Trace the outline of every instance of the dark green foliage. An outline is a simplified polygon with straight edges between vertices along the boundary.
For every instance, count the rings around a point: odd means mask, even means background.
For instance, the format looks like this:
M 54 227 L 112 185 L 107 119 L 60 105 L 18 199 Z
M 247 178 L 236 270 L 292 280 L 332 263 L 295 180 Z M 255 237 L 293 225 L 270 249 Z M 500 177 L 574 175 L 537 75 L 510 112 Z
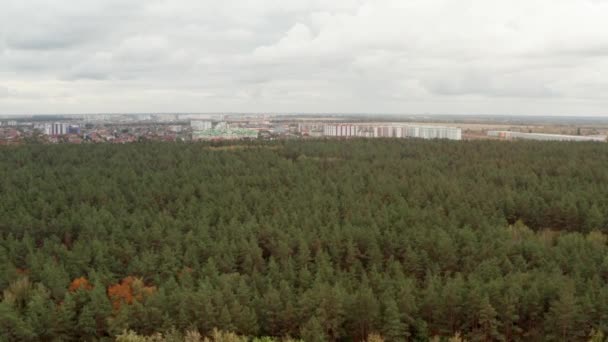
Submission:
M 400 314 L 396 303 L 392 298 L 385 298 L 383 305 L 384 307 L 382 315 L 382 329 L 381 327 L 382 334 L 385 338 L 391 341 L 404 341 L 407 329 L 405 324 L 403 324 L 402 319 Z
M 26 322 L 32 330 L 37 339 L 45 341 L 51 340 L 56 335 L 54 330 L 56 326 L 55 321 L 56 317 L 55 312 L 55 306 L 49 299 L 48 292 L 40 283 L 32 293 L 25 311 L 25 316 Z
M 489 341 L 556 340 L 573 342 L 608 333 L 608 145 L 596 143 L 481 142 L 357 139 L 345 141 L 301 141 L 188 144 L 145 143 L 126 145 L 32 145 L 0 149 L 0 340 L 108 340 L 128 329 L 146 336 L 161 332 L 197 330 L 207 336 L 216 328 L 250 336 L 290 336 L 311 341 L 362 340 L 372 333 L 382 334 L 387 341 L 414 340 L 460 335 L 466 340 Z M 107 291 L 129 276 L 137 288 L 120 291 L 125 299 L 117 305 Z M 70 282 L 83 276 L 91 284 L 70 290 Z
M 15 309 L 3 301 L 0 305 L 0 329 L 2 336 L 2 341 L 24 341 L 33 339 L 36 336 L 35 333 L 27 323 L 23 319 Z
M 301 330 L 301 336 L 304 341 L 317 342 L 324 342 L 328 341 L 324 331 L 322 325 L 317 318 L 313 316 L 306 322 Z

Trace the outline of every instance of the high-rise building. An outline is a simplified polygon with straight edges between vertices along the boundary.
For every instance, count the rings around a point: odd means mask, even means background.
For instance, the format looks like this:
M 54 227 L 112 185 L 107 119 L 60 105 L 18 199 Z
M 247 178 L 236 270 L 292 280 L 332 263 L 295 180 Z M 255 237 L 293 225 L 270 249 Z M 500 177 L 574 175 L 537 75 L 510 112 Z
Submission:
M 51 135 L 55 136 L 69 134 L 80 134 L 80 125 L 72 125 L 65 123 L 34 123 L 33 128 L 39 131 L 45 135 Z
M 213 128 L 213 125 L 211 121 L 203 120 L 191 120 L 190 124 L 193 131 L 200 131 L 209 130 Z

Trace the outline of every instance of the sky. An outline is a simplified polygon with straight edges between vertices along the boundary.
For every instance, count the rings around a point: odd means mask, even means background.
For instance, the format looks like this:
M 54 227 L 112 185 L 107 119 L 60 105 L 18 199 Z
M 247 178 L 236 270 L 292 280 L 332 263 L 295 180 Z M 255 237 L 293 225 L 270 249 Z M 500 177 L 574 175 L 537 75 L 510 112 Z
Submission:
M 1 0 L 0 5 L 0 114 L 190 112 L 350 113 L 571 115 L 591 116 L 608 114 L 608 0 L 199 0 Z

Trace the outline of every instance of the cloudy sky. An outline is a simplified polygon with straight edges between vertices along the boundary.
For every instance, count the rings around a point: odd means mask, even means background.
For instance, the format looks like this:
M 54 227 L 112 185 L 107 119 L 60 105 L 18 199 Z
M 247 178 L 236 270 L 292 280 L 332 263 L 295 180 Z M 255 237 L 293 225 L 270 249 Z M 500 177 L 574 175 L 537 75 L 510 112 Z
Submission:
M 143 112 L 335 112 L 585 115 L 608 115 L 608 0 L 196 0 L 1 0 L 0 5 L 0 114 L 51 113 Z

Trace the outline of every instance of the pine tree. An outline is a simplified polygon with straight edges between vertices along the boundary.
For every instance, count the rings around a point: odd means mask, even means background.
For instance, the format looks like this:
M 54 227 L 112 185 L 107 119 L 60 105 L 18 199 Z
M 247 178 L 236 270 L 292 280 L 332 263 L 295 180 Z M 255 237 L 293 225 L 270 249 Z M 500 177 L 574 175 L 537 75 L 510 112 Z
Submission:
M 29 302 L 27 304 L 25 315 L 25 320 L 38 340 L 49 340 L 54 334 L 55 321 L 54 320 L 54 304 L 50 299 L 48 290 L 41 285 L 39 283 L 32 292 Z
M 111 336 L 117 336 L 126 331 L 130 330 L 130 306 L 123 306 L 116 312 L 110 317 L 108 319 L 108 326 L 107 330 Z
M 477 311 L 477 324 L 471 335 L 473 341 L 482 341 L 487 342 L 499 339 L 500 335 L 498 332 L 499 323 L 496 318 L 497 314 L 496 310 L 491 305 L 487 296 L 484 296 L 478 306 Z
M 516 338 L 521 334 L 522 330 L 520 326 L 517 325 L 520 318 L 518 313 L 520 304 L 518 296 L 519 297 L 521 289 L 517 286 L 514 286 L 502 295 L 501 302 L 498 307 L 502 309 L 498 311 L 498 316 L 501 323 L 500 331 L 506 340 L 512 340 Z
M 69 283 L 69 276 L 64 268 L 62 264 L 57 264 L 53 261 L 47 261 L 44 266 L 41 276 L 42 283 L 49 289 L 51 297 L 57 300 L 61 300 L 65 295 L 68 283 Z
M 263 331 L 272 336 L 280 335 L 281 331 L 281 325 L 282 317 L 279 316 L 283 308 L 279 292 L 272 287 L 267 290 L 262 299 L 263 307 L 261 314 L 262 314 L 262 323 Z
M 65 296 L 64 300 L 59 305 L 57 311 L 57 316 L 56 320 L 57 324 L 55 328 L 55 333 L 60 340 L 67 341 L 71 341 L 76 340 L 76 333 L 75 328 L 77 324 L 77 319 L 78 311 L 77 304 L 72 294 L 68 292 Z
M 233 331 L 235 330 L 229 310 L 227 306 L 223 306 L 220 312 L 217 323 L 218 323 L 218 328 L 225 331 Z
M 341 335 L 345 318 L 344 307 L 344 293 L 341 288 L 337 285 L 332 288 L 327 285 L 322 285 L 318 291 L 319 292 L 320 302 L 315 312 L 315 317 L 317 317 L 329 339 L 334 340 L 338 339 Z
M 381 317 L 382 319 L 382 327 L 381 331 L 383 336 L 389 341 L 404 341 L 405 339 L 407 326 L 402 322 L 398 308 L 394 298 L 388 297 L 383 300 L 383 313 Z
M 106 292 L 105 288 L 100 281 L 95 281 L 93 288 L 90 292 L 90 301 L 87 305 L 93 313 L 96 326 L 96 336 L 99 337 L 103 336 L 107 334 L 108 326 L 107 320 L 110 316 L 112 312 L 112 306 Z
M 551 334 L 561 341 L 569 341 L 574 339 L 581 333 L 578 330 L 580 311 L 579 305 L 575 296 L 573 285 L 569 284 L 565 284 L 561 288 L 558 295 L 558 298 L 552 302 L 549 313 L 547 317 L 547 326 L 552 327 Z
M 36 334 L 32 329 L 20 316 L 17 311 L 6 302 L 0 302 L 0 327 L 1 337 L 7 341 L 24 341 L 36 339 Z
M 366 284 L 362 284 L 353 298 L 349 306 L 348 315 L 348 319 L 351 330 L 355 335 L 362 339 L 372 332 L 377 323 L 380 310 L 380 306 L 373 292 Z
M 241 307 L 240 304 L 237 310 L 237 315 L 233 316 L 234 323 L 237 332 L 244 335 L 251 336 L 257 336 L 259 329 L 258 325 L 257 316 L 254 310 L 248 307 Z
M 604 216 L 596 204 L 593 204 L 589 209 L 585 218 L 585 230 L 588 232 L 596 229 L 605 232 L 605 226 L 606 220 Z
M 78 332 L 78 338 L 81 340 L 91 340 L 96 338 L 97 332 L 97 324 L 94 310 L 90 305 L 85 305 L 82 309 L 78 317 L 76 326 L 72 327 Z
M 328 340 L 320 322 L 315 316 L 314 316 L 305 323 L 300 332 L 301 337 L 304 341 L 309 342 L 324 342 L 328 341 Z

